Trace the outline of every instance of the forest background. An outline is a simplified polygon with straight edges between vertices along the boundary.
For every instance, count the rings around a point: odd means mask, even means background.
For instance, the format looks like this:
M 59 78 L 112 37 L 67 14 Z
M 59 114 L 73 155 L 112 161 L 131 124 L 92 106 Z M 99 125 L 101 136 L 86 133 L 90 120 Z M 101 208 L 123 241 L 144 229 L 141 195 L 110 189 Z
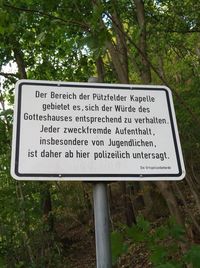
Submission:
M 92 205 L 92 186 L 78 182 L 19 182 L 10 177 L 10 160 L 13 116 L 14 86 L 18 79 L 26 79 L 85 82 L 92 76 L 98 76 L 101 82 L 113 83 L 152 84 L 167 85 L 173 91 L 176 113 L 187 173 L 186 178 L 180 182 L 113 183 L 109 185 L 110 215 L 112 238 L 113 264 L 117 267 L 186 267 L 200 267 L 200 198 L 199 194 L 200 188 L 200 134 L 200 2 L 192 0 L 173 1 L 169 0 L 76 0 L 72 1 L 52 0 L 0 0 L 0 74 L 3 79 L 0 96 L 0 267 L 94 267 L 94 233 Z M 7 64 L 16 65 L 17 71 L 5 72 L 3 68 Z M 85 253 L 81 256 L 81 249 L 86 248 Z M 86 265 L 84 262 L 86 255 L 89 255 Z

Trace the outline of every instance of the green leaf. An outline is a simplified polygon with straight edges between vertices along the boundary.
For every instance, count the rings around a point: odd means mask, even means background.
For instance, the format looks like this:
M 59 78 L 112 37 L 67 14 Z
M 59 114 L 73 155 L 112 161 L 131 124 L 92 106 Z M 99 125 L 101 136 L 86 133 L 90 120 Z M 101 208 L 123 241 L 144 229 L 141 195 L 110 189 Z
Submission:
M 143 216 L 139 216 L 137 219 L 137 224 L 132 226 L 133 227 L 128 227 L 126 230 L 127 236 L 133 240 L 135 242 L 140 242 L 149 240 L 153 237 L 150 235 L 149 234 L 150 228 L 150 224 L 149 222 L 145 220 Z
M 153 264 L 156 265 L 164 263 L 166 261 L 167 253 L 165 248 L 161 246 L 155 246 L 151 255 L 150 258 Z
M 175 223 L 172 225 L 171 224 L 170 232 L 171 236 L 176 239 L 178 240 L 182 239 L 185 234 L 185 231 L 183 227 L 182 226 Z
M 140 242 L 145 241 L 146 236 L 145 233 L 136 226 L 132 226 L 132 227 L 126 229 L 126 231 L 128 238 L 132 239 L 133 242 Z
M 193 268 L 199 268 L 200 262 L 200 245 L 193 245 L 186 254 L 183 259 L 187 262 L 186 263 L 192 264 L 193 266 Z
M 127 247 L 124 243 L 123 235 L 121 233 L 117 232 L 112 232 L 111 237 L 112 256 L 112 263 L 115 264 L 120 256 L 127 251 Z
M 168 227 L 164 226 L 162 226 L 158 227 L 155 231 L 154 236 L 156 240 L 162 240 L 168 237 L 169 235 L 169 231 Z
M 137 219 L 137 226 L 142 230 L 145 232 L 149 232 L 150 228 L 150 223 L 146 220 L 145 220 L 143 216 L 139 216 Z
M 41 32 L 37 37 L 37 41 L 40 42 L 44 41 L 45 37 L 46 37 L 46 33 L 45 32 Z

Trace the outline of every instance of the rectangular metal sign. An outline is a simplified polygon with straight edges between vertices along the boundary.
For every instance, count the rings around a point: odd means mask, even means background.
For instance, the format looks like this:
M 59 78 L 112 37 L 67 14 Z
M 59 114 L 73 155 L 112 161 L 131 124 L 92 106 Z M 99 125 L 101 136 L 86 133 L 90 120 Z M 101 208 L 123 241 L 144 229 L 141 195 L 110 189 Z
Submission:
M 185 171 L 179 138 L 171 92 L 169 88 L 162 86 L 151 86 L 111 84 L 79 83 L 21 80 L 16 83 L 11 169 L 11 174 L 15 179 L 24 180 L 84 180 L 88 181 L 103 180 L 181 180 L 185 175 Z

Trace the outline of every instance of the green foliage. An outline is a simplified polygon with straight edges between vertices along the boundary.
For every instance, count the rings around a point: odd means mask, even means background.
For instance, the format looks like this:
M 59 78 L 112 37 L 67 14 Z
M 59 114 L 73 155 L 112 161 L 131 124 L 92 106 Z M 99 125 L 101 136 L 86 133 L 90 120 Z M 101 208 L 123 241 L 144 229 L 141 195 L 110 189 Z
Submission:
M 193 265 L 193 268 L 198 268 L 200 263 L 200 245 L 192 245 L 191 247 L 185 255 L 184 258 L 185 262 Z
M 113 263 L 116 263 L 120 256 L 125 253 L 124 249 L 124 245 L 127 245 L 127 241 L 131 241 L 131 245 L 137 244 L 144 245 L 149 253 L 149 259 L 155 268 L 182 268 L 184 264 L 192 264 L 194 268 L 197 268 L 200 262 L 200 246 L 196 245 L 192 245 L 184 256 L 182 253 L 180 247 L 180 243 L 186 243 L 185 231 L 184 228 L 177 224 L 174 220 L 170 218 L 166 223 L 158 227 L 152 227 L 149 221 L 145 220 L 143 216 L 139 216 L 137 219 L 137 224 L 131 227 L 127 227 L 123 228 L 123 231 L 119 232 L 116 231 L 112 233 L 112 243 Z
M 111 237 L 112 253 L 112 263 L 115 264 L 116 264 L 117 260 L 119 256 L 127 251 L 127 246 L 124 242 L 124 239 L 123 234 L 122 234 L 118 232 L 112 232 Z
M 147 238 L 148 240 L 148 233 L 150 229 L 150 225 L 148 221 L 147 221 L 142 217 L 138 217 L 137 220 L 137 225 L 133 225 L 132 227 L 126 229 L 127 235 L 130 238 L 134 241 L 137 242 L 141 242 L 146 240 Z
M 148 249 L 150 253 L 150 258 L 151 262 L 155 265 L 159 265 L 164 264 L 166 263 L 169 257 L 171 257 L 171 254 L 175 253 L 178 249 L 176 241 L 181 241 L 179 240 L 183 239 L 184 231 L 182 227 L 178 225 L 172 220 L 170 219 L 166 224 L 151 230 L 150 225 L 150 223 L 141 216 L 137 219 L 137 224 L 134 226 L 130 228 L 134 230 L 134 235 L 129 236 L 130 230 L 128 230 L 127 235 L 135 242 L 145 242 Z M 137 231 L 140 235 L 140 239 L 138 241 L 138 238 Z M 136 238 L 133 236 L 136 235 Z

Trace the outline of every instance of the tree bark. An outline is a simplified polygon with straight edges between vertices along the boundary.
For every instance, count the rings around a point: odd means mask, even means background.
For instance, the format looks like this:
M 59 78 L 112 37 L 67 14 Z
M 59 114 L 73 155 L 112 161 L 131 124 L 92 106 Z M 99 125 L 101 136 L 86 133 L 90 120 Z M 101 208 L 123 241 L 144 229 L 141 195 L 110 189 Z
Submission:
M 26 67 L 24 59 L 24 55 L 20 45 L 18 42 L 14 42 L 15 45 L 13 49 L 14 55 L 18 68 L 20 79 L 27 79 Z
M 16 181 L 16 193 L 19 203 L 21 203 L 21 208 L 22 208 L 20 212 L 21 216 L 21 225 L 23 226 L 19 226 L 20 230 L 22 227 L 23 229 L 22 235 L 24 244 L 26 246 L 28 255 L 31 263 L 34 265 L 35 260 L 32 247 L 31 246 L 29 241 L 30 241 L 28 234 L 26 230 L 29 229 L 28 226 L 27 217 L 24 204 L 25 203 L 23 191 L 21 182 Z
M 177 200 L 170 186 L 169 182 L 163 181 L 158 181 L 155 183 L 163 196 L 164 197 L 168 207 L 171 215 L 175 218 L 177 223 L 182 226 L 184 226 L 184 220 L 179 208 Z
M 111 57 L 113 65 L 115 69 L 117 76 L 118 81 L 121 83 L 125 83 L 125 84 L 129 83 L 129 82 L 126 71 L 124 69 L 122 66 L 121 62 L 119 58 L 119 52 L 118 52 L 116 44 L 112 43 L 114 42 L 110 40 L 106 42 L 106 47 L 107 47 Z
M 125 84 L 129 83 L 128 64 L 128 58 L 126 40 L 126 36 L 124 33 L 124 29 L 119 15 L 116 10 L 115 5 L 115 1 L 111 1 L 112 7 L 112 13 L 109 15 L 112 22 L 112 28 L 113 34 L 115 38 L 115 42 L 109 32 L 108 35 L 106 42 L 105 40 L 105 45 L 111 57 L 113 65 L 114 66 L 118 81 L 121 83 L 125 83 Z M 108 30 L 101 17 L 100 20 L 100 26 L 102 30 L 108 31 Z M 99 0 L 97 1 L 93 1 L 93 7 L 98 6 L 102 4 Z
M 50 187 L 48 183 L 41 182 L 41 200 L 42 212 L 44 223 L 44 224 L 48 227 L 44 229 L 48 231 L 49 232 L 53 232 L 54 230 L 54 221 L 52 213 L 52 203 L 51 198 Z
M 173 186 L 177 192 L 181 199 L 184 205 L 187 212 L 191 219 L 193 224 L 200 235 L 200 226 L 196 220 L 192 212 L 188 207 L 187 202 L 183 194 L 182 195 L 182 191 L 180 190 L 178 185 L 176 181 L 173 185 Z
M 104 82 L 104 75 L 105 73 L 104 68 L 104 64 L 102 59 L 100 55 L 96 61 L 97 73 L 99 82 Z
M 140 34 L 139 47 L 142 53 L 142 55 L 140 55 L 142 67 L 141 65 L 141 77 L 143 82 L 146 83 L 150 83 L 151 81 L 151 74 L 150 69 L 149 62 L 147 59 L 147 51 L 146 32 L 146 28 L 145 15 L 144 4 L 143 0 L 134 0 L 135 5 L 136 9 L 137 20 L 138 22 Z
M 134 212 L 132 202 L 131 204 L 130 196 L 127 190 L 127 184 L 126 182 L 122 182 L 120 183 L 122 191 L 122 196 L 124 205 L 126 221 L 127 226 L 131 227 L 133 223 L 136 223 L 136 217 Z
M 123 73 L 123 79 L 124 81 L 120 83 L 129 83 L 128 61 L 128 51 L 126 41 L 126 36 L 124 32 L 124 28 L 120 18 L 120 16 L 117 11 L 115 5 L 115 1 L 111 1 L 113 2 L 113 11 L 111 15 L 113 23 L 113 29 L 116 34 L 116 50 L 118 55 L 119 61 L 121 65 L 121 70 Z

